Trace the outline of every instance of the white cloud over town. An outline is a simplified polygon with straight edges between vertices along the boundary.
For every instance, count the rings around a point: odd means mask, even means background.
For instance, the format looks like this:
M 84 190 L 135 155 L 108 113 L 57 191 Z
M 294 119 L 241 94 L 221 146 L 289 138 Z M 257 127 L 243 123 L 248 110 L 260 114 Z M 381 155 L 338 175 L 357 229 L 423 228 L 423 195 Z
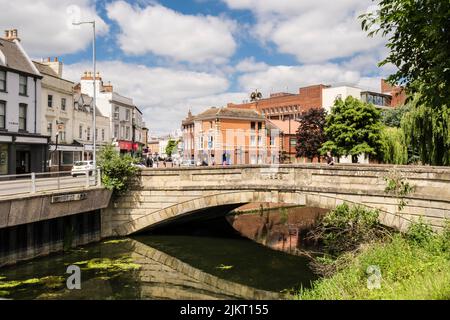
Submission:
M 97 31 L 99 35 L 103 35 L 107 33 L 108 27 L 101 17 L 96 13 L 95 0 L 37 0 L 33 1 L 25 0 L 16 0 L 12 1 L 4 0 L 0 0 L 0 30 L 13 29 L 18 29 L 19 36 L 28 54 L 33 57 L 40 57 L 60 55 L 77 52 L 86 48 L 92 43 L 92 29 L 87 26 L 76 27 L 72 26 L 72 21 L 91 20 L 95 19 L 97 23 Z
M 359 15 L 368 11 L 373 5 L 372 0 L 342 0 L 338 1 L 320 0 L 267 0 L 263 1 L 255 0 L 222 0 L 232 9 L 251 10 L 255 16 L 257 21 L 252 30 L 253 35 L 263 43 L 271 43 L 275 44 L 279 52 L 294 55 L 300 63 L 314 63 L 323 62 L 335 59 L 351 57 L 359 53 L 370 52 L 383 45 L 383 41 L 379 39 L 369 39 L 361 29 L 360 22 L 356 19 Z
M 154 4 L 145 7 L 133 6 L 123 0 L 107 5 L 108 17 L 113 20 L 119 25 L 121 32 L 118 36 L 118 42 L 120 47 L 125 53 L 135 55 L 143 55 L 149 53 L 172 58 L 176 61 L 185 61 L 195 63 L 201 63 L 207 61 L 215 63 L 224 63 L 233 55 L 236 49 L 236 43 L 232 34 L 235 27 L 235 23 L 228 19 L 207 15 L 185 15 L 163 6 Z
M 228 90 L 229 82 L 225 77 L 213 74 L 175 69 L 146 66 L 118 61 L 100 61 L 96 67 L 100 73 L 105 84 L 110 81 L 117 93 L 133 98 L 134 102 L 144 112 L 144 117 L 153 130 L 162 131 L 168 131 L 179 128 L 181 118 L 187 114 L 189 107 L 193 106 L 195 101 L 199 102 L 203 101 L 214 102 L 211 96 L 224 93 Z M 64 77 L 78 83 L 81 76 L 85 71 L 92 71 L 91 63 L 87 61 L 65 66 Z

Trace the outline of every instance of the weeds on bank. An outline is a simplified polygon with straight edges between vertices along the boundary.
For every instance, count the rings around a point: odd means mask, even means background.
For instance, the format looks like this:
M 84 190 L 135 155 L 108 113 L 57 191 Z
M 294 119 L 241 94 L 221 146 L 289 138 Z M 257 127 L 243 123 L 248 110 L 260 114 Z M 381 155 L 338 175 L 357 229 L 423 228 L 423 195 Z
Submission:
M 427 224 L 421 220 L 411 224 L 407 232 L 403 234 L 394 231 L 382 226 L 378 223 L 378 213 L 364 208 L 342 205 L 331 212 L 313 232 L 313 237 L 317 240 L 322 242 L 325 254 L 313 260 L 313 269 L 324 277 L 312 283 L 311 289 L 301 289 L 297 295 L 297 299 L 450 299 L 450 224 L 448 220 L 442 232 L 437 233 Z M 368 270 L 374 266 L 380 271 L 379 288 L 372 288 L 368 285 L 369 277 Z

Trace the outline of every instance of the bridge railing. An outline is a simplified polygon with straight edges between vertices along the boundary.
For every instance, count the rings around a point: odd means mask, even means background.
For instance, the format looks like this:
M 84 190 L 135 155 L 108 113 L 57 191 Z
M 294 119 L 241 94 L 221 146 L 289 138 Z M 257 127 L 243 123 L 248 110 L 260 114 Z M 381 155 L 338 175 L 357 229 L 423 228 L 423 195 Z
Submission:
M 70 171 L 34 173 L 11 175 L 0 175 L 0 198 L 10 196 L 32 194 L 62 190 L 85 188 L 89 188 L 101 186 L 101 173 L 100 169 L 91 169 L 74 177 L 72 176 Z

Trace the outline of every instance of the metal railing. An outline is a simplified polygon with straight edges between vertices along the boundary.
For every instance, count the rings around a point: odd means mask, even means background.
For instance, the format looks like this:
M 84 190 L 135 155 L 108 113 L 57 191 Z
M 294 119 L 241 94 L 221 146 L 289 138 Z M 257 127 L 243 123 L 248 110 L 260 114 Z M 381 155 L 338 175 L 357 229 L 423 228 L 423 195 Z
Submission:
M 73 177 L 70 171 L 56 172 L 31 173 L 27 174 L 7 175 L 0 175 L 0 197 L 19 195 L 34 194 L 42 192 L 46 192 L 62 190 L 86 188 L 97 187 L 101 187 L 101 173 L 100 169 L 90 169 Z

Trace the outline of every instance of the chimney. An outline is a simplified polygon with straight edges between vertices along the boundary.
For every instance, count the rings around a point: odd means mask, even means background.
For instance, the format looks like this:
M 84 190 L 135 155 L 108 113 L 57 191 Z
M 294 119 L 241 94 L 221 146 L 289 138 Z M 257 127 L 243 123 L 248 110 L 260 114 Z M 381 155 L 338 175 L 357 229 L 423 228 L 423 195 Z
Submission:
M 18 38 L 18 33 L 17 29 L 8 29 L 10 30 L 5 30 L 5 39 L 11 41 L 16 40 L 20 41 L 20 38 Z
M 63 63 L 60 61 L 59 61 L 58 57 L 54 57 L 53 59 L 49 57 L 46 59 L 48 60 L 42 63 L 50 67 L 58 76 L 60 78 L 62 77 L 63 67 Z

